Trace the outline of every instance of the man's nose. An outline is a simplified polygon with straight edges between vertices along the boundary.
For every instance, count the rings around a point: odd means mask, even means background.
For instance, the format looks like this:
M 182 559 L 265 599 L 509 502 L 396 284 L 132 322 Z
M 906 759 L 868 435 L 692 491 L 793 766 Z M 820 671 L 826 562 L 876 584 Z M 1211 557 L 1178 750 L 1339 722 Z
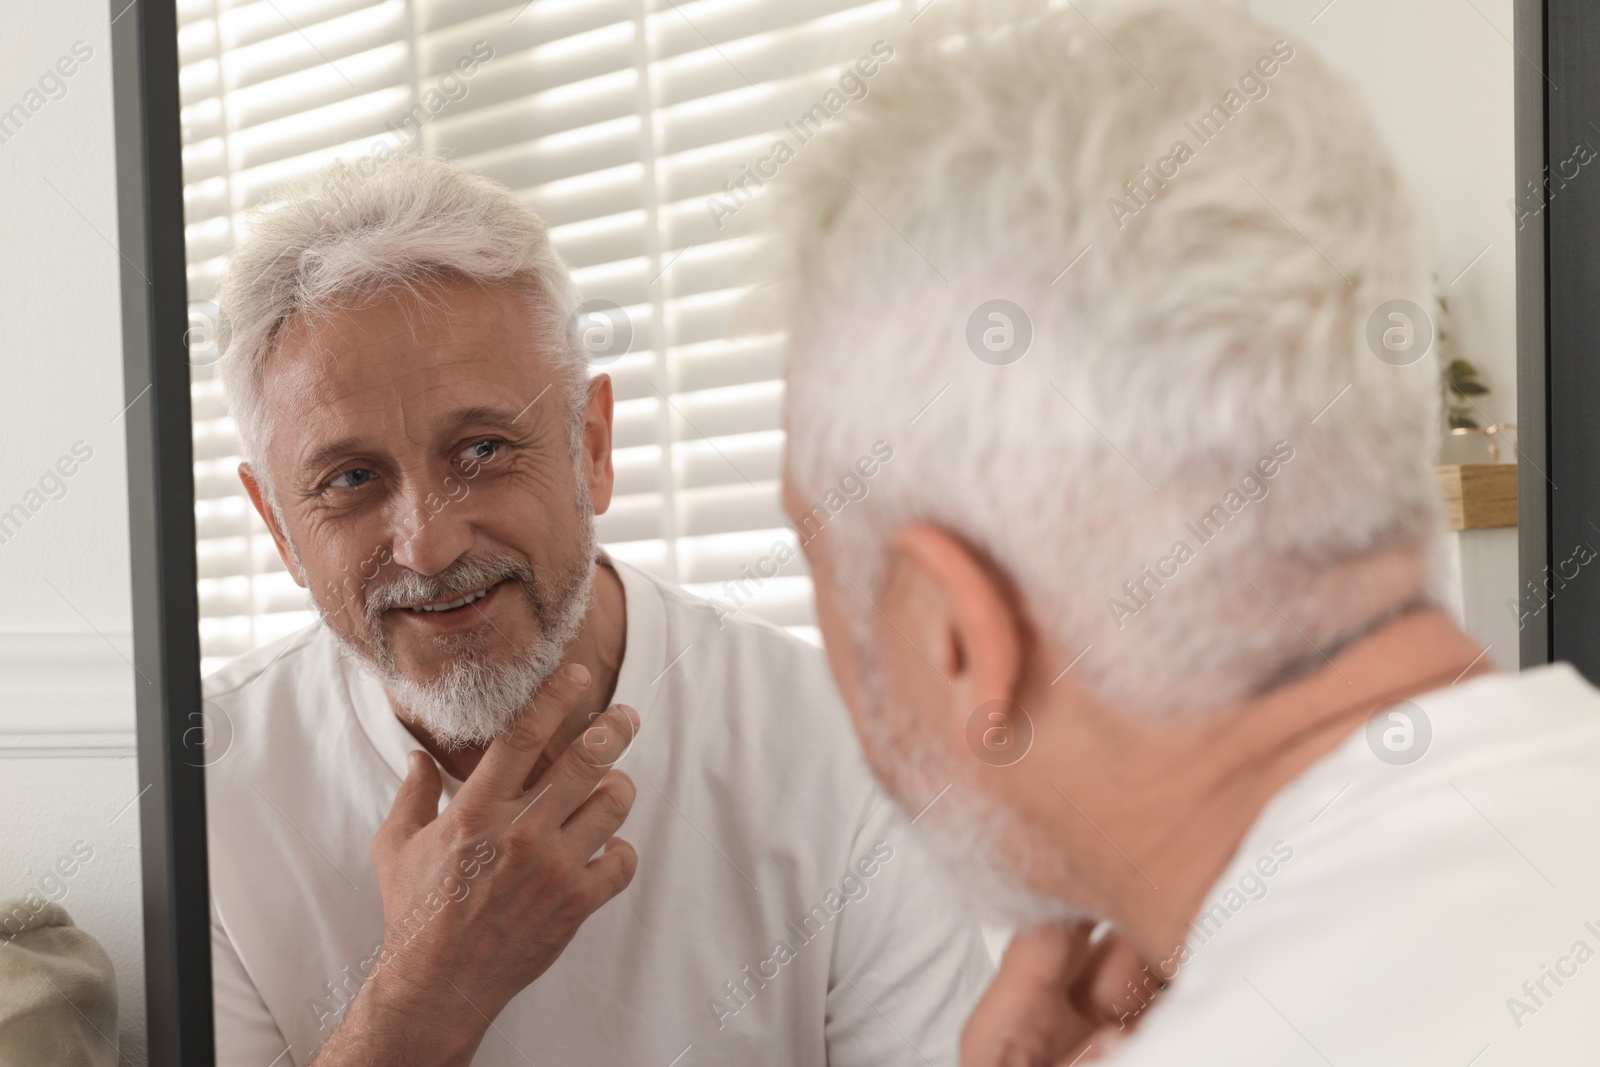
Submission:
M 423 575 L 437 574 L 447 568 L 470 549 L 473 537 L 472 526 L 463 503 L 450 498 L 439 487 L 414 483 L 400 496 L 391 534 L 393 539 L 392 557 L 395 562 Z

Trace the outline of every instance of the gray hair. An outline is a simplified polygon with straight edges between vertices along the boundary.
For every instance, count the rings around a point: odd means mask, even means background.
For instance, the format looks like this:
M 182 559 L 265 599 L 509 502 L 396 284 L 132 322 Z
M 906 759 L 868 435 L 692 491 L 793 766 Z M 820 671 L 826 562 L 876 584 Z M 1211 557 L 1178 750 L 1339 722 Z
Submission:
M 260 462 L 277 421 L 262 392 L 263 366 L 287 325 L 374 296 L 401 290 L 419 294 L 454 280 L 511 286 L 527 298 L 540 349 L 548 353 L 568 394 L 571 417 L 581 421 L 588 368 L 570 324 L 577 300 L 568 271 L 551 244 L 545 223 L 504 186 L 435 158 L 411 153 L 380 158 L 377 168 L 340 161 L 282 190 L 250 214 L 246 238 L 235 248 L 217 295 L 226 329 L 220 372 L 246 457 L 266 479 Z
M 1208 708 L 1259 690 L 1327 650 L 1401 606 L 1310 595 L 1307 579 L 1375 551 L 1435 552 L 1441 527 L 1432 459 L 1438 437 L 1438 365 L 1428 357 L 1400 367 L 1369 350 L 1369 322 L 1390 300 L 1432 306 L 1411 214 L 1395 171 L 1353 90 L 1313 56 L 1237 7 L 1204 1 L 1076 10 L 1038 0 L 942 0 L 906 34 L 875 88 L 803 147 L 776 188 L 775 307 L 788 334 L 788 472 L 801 493 L 821 493 L 869 442 L 884 437 L 896 451 L 893 467 L 832 526 L 841 600 L 863 634 L 872 613 L 845 582 L 872 595 L 894 530 L 921 521 L 952 531 L 1011 577 L 1037 622 L 1068 657 L 1092 646 L 1077 671 L 1100 696 L 1158 714 Z M 982 358 L 986 304 L 1009 300 L 1031 331 L 1031 347 L 1016 361 Z M 1216 536 L 1200 540 L 1188 527 L 1225 503 Z M 1246 500 L 1237 488 L 1246 475 L 1267 488 Z M 1147 596 L 1126 599 L 1125 578 L 1140 581 Z M 1202 115 L 1217 131 L 1203 139 L 1190 128 Z M 1180 540 L 1192 558 L 1166 567 Z M 1276 455 L 1276 477 L 1256 473 Z

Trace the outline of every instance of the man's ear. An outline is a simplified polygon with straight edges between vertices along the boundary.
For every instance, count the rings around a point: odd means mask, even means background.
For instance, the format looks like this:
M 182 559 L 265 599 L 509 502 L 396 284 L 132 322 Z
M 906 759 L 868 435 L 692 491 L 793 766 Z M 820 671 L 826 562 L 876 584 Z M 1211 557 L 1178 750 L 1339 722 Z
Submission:
M 584 475 L 587 479 L 594 512 L 598 516 L 608 510 L 614 486 L 614 472 L 612 458 L 613 409 L 614 404 L 612 384 L 609 375 L 603 373 L 595 376 L 589 383 L 582 442 Z
M 248 463 L 241 463 L 238 472 L 242 482 L 253 505 L 263 520 L 272 537 L 286 570 L 303 589 L 306 583 L 290 549 L 286 533 L 282 530 L 272 509 L 267 503 L 264 488 Z
M 992 700 L 1016 700 L 1026 662 L 1027 627 L 1006 579 L 988 562 L 947 531 L 931 525 L 913 525 L 900 530 L 890 545 L 881 610 L 887 620 L 943 675 L 951 687 L 955 710 L 967 713 Z

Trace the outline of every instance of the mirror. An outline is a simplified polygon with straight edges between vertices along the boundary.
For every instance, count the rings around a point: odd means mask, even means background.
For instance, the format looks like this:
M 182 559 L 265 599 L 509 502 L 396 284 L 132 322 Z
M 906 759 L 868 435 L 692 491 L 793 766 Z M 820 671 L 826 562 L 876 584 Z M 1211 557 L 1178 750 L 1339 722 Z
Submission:
M 234 252 L 253 237 L 251 213 L 293 183 L 340 159 L 347 169 L 315 191 L 316 211 L 346 218 L 391 177 L 438 158 L 507 188 L 547 224 L 549 248 L 570 268 L 576 305 L 563 325 L 581 346 L 590 383 L 584 432 L 564 487 L 585 486 L 601 556 L 594 602 L 616 602 L 608 640 L 588 631 L 607 693 L 635 705 L 642 723 L 636 746 L 625 720 L 602 737 L 620 750 L 596 765 L 626 771 L 637 788 L 624 836 L 639 868 L 625 894 L 579 927 L 567 952 L 544 962 L 560 994 L 455 989 L 457 1000 L 392 1001 L 431 1021 L 406 1034 L 450 1055 L 470 1032 L 477 1062 L 749 1062 L 757 1053 L 953 1048 L 953 1025 L 889 1006 L 886 991 L 830 989 L 820 933 L 907 912 L 967 924 L 937 877 L 922 878 L 908 820 L 888 806 L 843 812 L 835 791 L 774 793 L 749 768 L 789 755 L 798 769 L 851 747 L 846 721 L 823 738 L 693 730 L 697 688 L 727 682 L 739 653 L 728 633 L 775 633 L 788 695 L 838 700 L 803 650 L 821 641 L 802 549 L 780 503 L 782 340 L 741 313 L 762 264 L 763 188 L 838 114 L 872 93 L 917 2 L 117 3 L 90 18 L 113 72 L 86 61 L 69 90 L 114 108 L 128 484 L 69 494 L 40 516 L 124 545 L 115 521 L 74 512 L 90 496 L 128 501 L 127 582 L 115 553 L 37 537 L 25 462 L 15 488 L 31 523 L 10 575 L 60 573 L 64 555 L 94 557 L 54 597 L 18 590 L 57 624 L 19 629 L 7 659 L 38 674 L 37 633 L 63 631 L 79 644 L 58 655 L 80 679 L 115 676 L 121 656 L 139 709 L 137 783 L 121 735 L 35 791 L 120 759 L 99 782 L 145 788 L 133 809 L 142 821 L 145 982 L 127 983 L 126 892 L 102 915 L 123 977 L 123 1013 L 149 999 L 148 1062 L 310 1063 L 384 973 L 438 971 L 439 930 L 464 918 L 506 858 L 484 838 L 387 918 L 371 843 L 418 749 L 441 771 L 444 800 L 469 787 L 477 764 L 395 709 L 409 640 L 415 649 L 450 641 L 448 620 L 366 623 L 373 611 L 420 611 L 488 591 L 513 618 L 518 588 L 554 627 L 561 583 L 544 590 L 514 570 L 393 585 L 395 567 L 426 574 L 451 535 L 494 521 L 501 444 L 549 448 L 556 399 L 576 387 L 537 375 L 507 384 L 495 403 L 518 399 L 501 430 L 397 452 L 418 381 L 325 378 L 270 418 L 273 438 L 331 463 L 318 491 L 392 482 L 406 499 L 403 535 L 346 525 L 339 553 L 306 540 L 311 505 L 285 507 L 281 545 L 238 474 L 245 452 L 217 367 L 226 346 L 245 334 L 217 299 Z M 1588 515 L 1579 416 L 1592 384 L 1574 355 L 1590 331 L 1574 225 L 1596 209 L 1570 162 L 1590 91 L 1575 72 L 1551 76 L 1588 39 L 1575 4 L 1255 0 L 1245 6 L 1353 82 L 1407 183 L 1426 231 L 1436 302 L 1377 335 L 1404 350 L 1421 330 L 1442 359 L 1441 481 L 1454 526 L 1438 593 L 1503 670 L 1547 660 L 1554 650 L 1586 667 L 1587 587 L 1560 584 L 1558 551 Z M 414 353 L 454 348 L 502 311 L 454 291 L 448 299 L 344 308 L 343 334 L 308 332 L 295 343 L 381 368 L 372 338 Z M 109 202 L 64 186 L 93 172 L 64 166 L 66 143 L 29 148 L 53 194 L 18 171 L 19 201 L 60 208 L 110 235 Z M 984 946 L 953 938 L 919 980 L 961 990 L 969 1005 L 983 985 Z M 11 423 L 29 449 L 54 438 L 58 394 L 44 374 Z M 893 445 L 868 441 L 824 516 L 870 490 Z M 41 22 L 16 69 L 76 36 Z M 862 943 L 874 966 L 912 968 L 902 942 Z M 485 383 L 464 372 L 432 383 L 480 404 Z M 87 698 L 79 736 L 95 729 L 97 699 L 127 709 L 129 691 Z M 683 595 L 707 599 L 710 627 L 697 643 Z M 347 419 L 356 451 L 332 456 L 328 420 Z M 433 497 L 408 478 L 443 448 Z M 437 826 L 427 781 L 407 828 Z M 343 643 L 335 641 L 298 576 L 335 621 L 347 609 Z M 68 423 L 110 402 L 73 392 Z M 404 925 L 412 954 L 384 953 L 388 929 Z M 517 516 L 525 529 L 564 529 L 539 508 Z M 36 869 L 46 843 L 18 845 L 16 865 Z M 122 1050 L 140 1056 L 144 1030 L 124 1023 Z M 60 131 L 80 97 L 49 104 Z M 333 402 L 370 387 L 384 405 Z M 761 818 L 740 818 L 739 798 L 763 803 Z

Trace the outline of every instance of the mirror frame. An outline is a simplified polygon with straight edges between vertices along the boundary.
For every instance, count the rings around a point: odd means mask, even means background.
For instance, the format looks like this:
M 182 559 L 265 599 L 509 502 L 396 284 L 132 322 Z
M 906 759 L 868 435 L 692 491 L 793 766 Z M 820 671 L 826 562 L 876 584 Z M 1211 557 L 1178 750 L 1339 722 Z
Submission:
M 207 845 L 202 748 L 204 733 L 201 700 L 190 377 L 184 337 L 188 326 L 176 0 L 109 0 L 123 333 L 130 552 L 136 703 L 137 767 L 143 790 L 139 802 L 149 1063 L 189 1067 L 214 1064 Z
M 1517 0 L 1515 33 L 1519 55 L 1516 72 L 1517 199 L 1546 186 L 1539 224 L 1522 227 L 1517 233 L 1519 488 L 1519 615 L 1541 609 L 1538 619 L 1520 630 L 1522 667 L 1558 660 L 1572 663 L 1591 683 L 1600 684 L 1600 581 L 1580 581 L 1578 545 L 1600 550 L 1600 426 L 1590 414 L 1600 403 L 1600 272 L 1587 246 L 1600 228 L 1600 181 L 1564 176 L 1578 143 L 1600 144 L 1600 14 L 1590 0 Z
M 202 713 L 189 364 L 184 349 L 187 309 L 176 0 L 110 0 L 120 242 L 134 657 L 142 684 L 136 686 L 138 774 L 146 789 L 140 800 L 146 996 L 150 1063 L 176 1067 L 210 1067 L 214 1064 L 204 763 L 196 757 L 206 724 Z M 1523 602 L 1571 552 L 1552 549 L 1600 535 L 1600 522 L 1590 529 L 1588 503 L 1600 501 L 1600 462 L 1585 464 L 1581 456 L 1600 456 L 1600 423 L 1583 415 L 1600 407 L 1600 362 L 1584 355 L 1600 351 L 1600 299 L 1600 262 L 1590 267 L 1581 235 L 1600 232 L 1600 179 L 1561 187 L 1534 224 L 1517 231 L 1517 355 L 1519 450 L 1519 578 Z M 1588 0 L 1514 0 L 1516 189 L 1536 188 L 1570 153 L 1559 148 L 1592 131 L 1587 115 L 1600 116 L 1600 11 Z M 1520 634 L 1521 667 L 1563 658 L 1600 683 L 1600 582 L 1576 583 Z

